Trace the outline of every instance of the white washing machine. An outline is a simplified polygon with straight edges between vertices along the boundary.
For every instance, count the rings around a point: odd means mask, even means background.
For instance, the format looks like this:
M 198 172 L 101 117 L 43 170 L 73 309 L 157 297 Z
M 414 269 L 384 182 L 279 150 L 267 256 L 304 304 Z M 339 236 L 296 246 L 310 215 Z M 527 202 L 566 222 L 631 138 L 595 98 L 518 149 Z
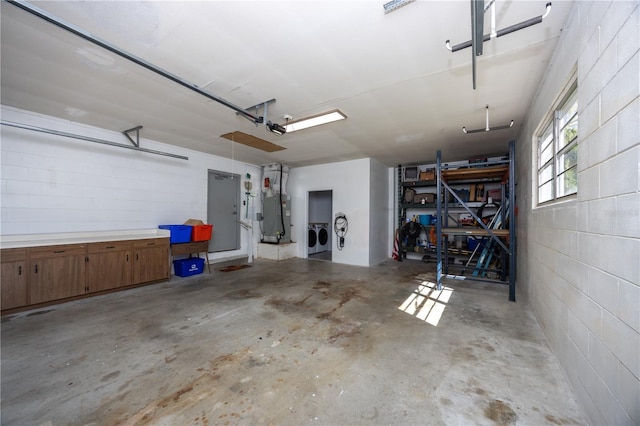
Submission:
M 330 231 L 328 223 L 316 223 L 317 245 L 317 253 L 324 252 L 328 251 L 330 246 Z
M 310 223 L 308 226 L 308 256 L 313 254 L 318 253 L 318 239 L 317 224 Z

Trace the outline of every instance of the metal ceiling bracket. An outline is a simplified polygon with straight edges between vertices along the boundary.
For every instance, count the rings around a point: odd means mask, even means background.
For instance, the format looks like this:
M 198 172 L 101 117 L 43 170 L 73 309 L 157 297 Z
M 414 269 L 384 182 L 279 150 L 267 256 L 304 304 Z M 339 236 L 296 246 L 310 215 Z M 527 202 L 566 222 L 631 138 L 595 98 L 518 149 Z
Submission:
M 136 148 L 140 146 L 139 139 L 139 131 L 144 127 L 140 125 L 122 132 Z M 136 133 L 136 140 L 133 140 L 129 134 L 129 133 L 133 131 L 137 132 Z
M 510 124 L 507 125 L 490 128 L 489 125 L 489 105 L 486 105 L 486 121 L 485 128 L 482 129 L 468 130 L 464 127 L 462 128 L 463 132 L 463 133 L 467 134 L 483 132 L 484 132 L 507 129 L 512 127 L 514 123 L 514 120 L 510 120 Z
M 551 13 L 552 2 L 548 2 L 545 7 L 545 13 L 541 15 L 497 31 L 495 29 L 495 0 L 491 0 L 486 6 L 479 7 L 483 0 L 471 0 L 472 39 L 468 41 L 451 46 L 449 39 L 445 41 L 446 48 L 452 52 L 456 52 L 465 48 L 472 47 L 472 69 L 473 88 L 476 89 L 475 78 L 475 57 L 482 54 L 482 47 L 483 43 L 492 39 L 503 36 L 540 23 Z M 491 33 L 483 35 L 483 25 L 484 13 L 491 7 L 492 19 L 492 24 Z
M 383 5 L 385 15 L 396 10 L 416 0 L 391 0 Z
M 234 110 L 245 118 L 258 123 L 260 118 L 246 111 L 242 108 L 228 101 L 202 89 L 202 88 L 150 63 L 143 59 L 125 51 L 110 43 L 96 37 L 90 33 L 59 18 L 52 14 L 25 1 L 7 0 L 3 0 L 25 11 L 84 39 L 123 58 L 157 74 L 222 105 Z
M 248 113 L 250 111 L 255 110 L 255 114 L 258 118 L 254 122 L 256 125 L 265 123 L 266 117 L 267 105 L 277 102 L 275 98 L 271 99 L 263 102 L 252 106 L 245 109 Z M 258 115 L 261 107 L 265 110 L 262 116 Z M 240 113 L 238 112 L 235 114 L 240 115 Z
M 122 148 L 158 155 L 176 158 L 184 160 L 188 160 L 189 158 L 185 156 L 149 149 L 141 148 L 137 146 L 131 146 L 96 138 L 50 129 L 7 121 L 1 120 L 0 124 L 6 126 L 48 134 L 91 142 Z

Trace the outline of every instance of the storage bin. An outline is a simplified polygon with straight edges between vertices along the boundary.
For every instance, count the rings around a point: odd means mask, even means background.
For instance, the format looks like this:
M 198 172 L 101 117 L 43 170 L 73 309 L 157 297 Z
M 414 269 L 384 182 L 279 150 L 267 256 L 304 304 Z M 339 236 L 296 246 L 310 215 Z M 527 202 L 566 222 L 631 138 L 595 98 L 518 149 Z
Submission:
M 491 190 L 486 191 L 487 200 L 487 202 L 490 197 L 492 200 L 493 201 L 500 201 L 502 196 L 502 192 L 501 189 L 493 189 Z
M 487 240 L 486 238 L 478 239 L 471 237 L 469 237 L 467 241 L 468 249 L 471 251 L 475 250 L 475 249 L 480 243 L 480 250 L 484 249 L 486 245 Z
M 182 277 L 185 277 L 200 274 L 204 271 L 204 258 L 197 258 L 190 258 L 174 260 L 173 262 L 175 275 Z
M 207 241 L 211 239 L 213 225 L 208 225 L 196 225 L 192 227 L 191 241 Z
M 432 215 L 419 215 L 419 220 L 421 225 L 426 226 L 430 225 L 432 220 Z
M 170 230 L 170 244 L 179 243 L 183 243 L 191 241 L 192 226 L 184 225 L 159 225 L 159 228 L 162 229 Z
M 463 189 L 454 189 L 457 195 L 461 198 L 462 202 L 468 202 L 470 193 L 469 190 Z M 458 202 L 452 194 L 449 194 L 449 202 L 452 203 L 456 203 Z

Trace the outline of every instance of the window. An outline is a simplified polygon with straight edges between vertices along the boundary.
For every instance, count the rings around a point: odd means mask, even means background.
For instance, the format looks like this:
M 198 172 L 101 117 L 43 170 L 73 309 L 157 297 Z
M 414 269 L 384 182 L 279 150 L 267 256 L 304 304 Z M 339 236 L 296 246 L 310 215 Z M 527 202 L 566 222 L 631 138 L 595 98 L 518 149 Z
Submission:
M 538 138 L 538 204 L 543 203 L 577 193 L 578 114 L 577 93 L 577 84 L 573 83 L 568 93 L 554 111 L 551 120 L 546 125 Z

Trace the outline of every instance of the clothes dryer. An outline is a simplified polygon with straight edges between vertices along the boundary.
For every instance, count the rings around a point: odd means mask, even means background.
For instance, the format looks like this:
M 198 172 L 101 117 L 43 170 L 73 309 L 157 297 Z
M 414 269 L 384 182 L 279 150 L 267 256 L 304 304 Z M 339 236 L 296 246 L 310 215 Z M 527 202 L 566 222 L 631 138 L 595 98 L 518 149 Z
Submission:
M 318 240 L 317 241 L 317 253 L 329 251 L 330 236 L 329 229 L 329 223 L 317 223 L 316 226 L 316 232 Z

